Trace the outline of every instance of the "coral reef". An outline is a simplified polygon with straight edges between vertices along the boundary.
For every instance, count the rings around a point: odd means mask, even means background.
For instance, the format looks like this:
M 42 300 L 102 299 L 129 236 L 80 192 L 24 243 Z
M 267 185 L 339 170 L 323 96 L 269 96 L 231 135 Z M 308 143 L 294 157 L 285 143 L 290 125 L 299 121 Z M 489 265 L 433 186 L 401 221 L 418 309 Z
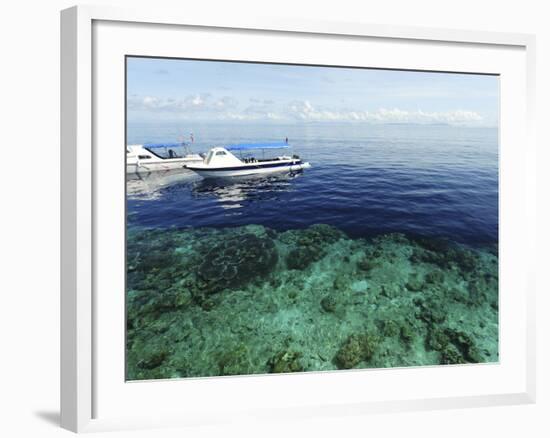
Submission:
M 337 302 L 336 298 L 332 295 L 328 295 L 324 297 L 323 297 L 320 303 L 322 308 L 325 312 L 334 312 L 336 309 Z
M 214 293 L 226 289 L 242 286 L 254 278 L 266 276 L 276 265 L 278 255 L 272 240 L 267 237 L 259 237 L 251 233 L 227 237 L 204 248 L 204 256 L 197 270 L 198 277 L 204 281 L 203 290 L 207 293 Z
M 245 344 L 240 344 L 234 349 L 224 352 L 220 355 L 218 360 L 219 372 L 220 375 L 238 375 L 249 374 L 252 370 L 248 350 Z
M 335 362 L 338 368 L 345 369 L 353 368 L 363 361 L 369 361 L 372 357 L 379 341 L 377 337 L 373 335 L 365 333 L 366 334 L 353 334 L 347 338 L 344 344 L 335 356 Z
M 325 255 L 327 246 L 346 236 L 340 230 L 325 224 L 315 224 L 304 230 L 293 230 L 286 232 L 282 239 L 286 243 L 290 243 L 292 246 L 287 256 L 286 262 L 289 269 L 294 269 L 301 270 L 305 269 L 311 264 L 321 259 Z
M 498 253 L 495 245 L 468 247 L 447 240 L 413 237 L 395 233 L 367 239 L 350 238 L 336 228 L 320 224 L 307 228 L 279 232 L 255 225 L 222 229 L 202 229 L 129 230 L 127 238 L 127 378 L 131 380 L 332 370 L 353 368 L 464 364 L 498 361 Z
M 281 351 L 270 359 L 268 363 L 270 368 L 270 372 L 275 373 L 287 373 L 292 372 L 303 371 L 304 369 L 300 361 L 302 355 L 300 352 L 290 351 Z

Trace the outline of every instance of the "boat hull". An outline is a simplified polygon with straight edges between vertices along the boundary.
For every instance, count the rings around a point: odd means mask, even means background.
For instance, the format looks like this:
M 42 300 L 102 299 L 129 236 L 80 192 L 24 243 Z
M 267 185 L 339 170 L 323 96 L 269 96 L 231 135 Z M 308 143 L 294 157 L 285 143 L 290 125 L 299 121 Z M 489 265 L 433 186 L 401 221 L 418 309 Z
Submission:
M 222 178 L 264 174 L 277 173 L 288 173 L 297 172 L 312 166 L 307 162 L 302 162 L 298 163 L 289 163 L 267 166 L 263 166 L 259 165 L 225 169 L 221 168 L 213 169 L 207 169 L 196 167 L 192 165 L 187 165 L 186 168 L 195 172 L 204 178 Z
M 183 168 L 187 165 L 197 164 L 202 162 L 202 158 L 198 159 L 176 159 L 170 160 L 154 161 L 135 163 L 126 163 L 126 173 L 130 174 L 137 173 L 146 173 L 158 171 L 165 171 L 179 169 Z

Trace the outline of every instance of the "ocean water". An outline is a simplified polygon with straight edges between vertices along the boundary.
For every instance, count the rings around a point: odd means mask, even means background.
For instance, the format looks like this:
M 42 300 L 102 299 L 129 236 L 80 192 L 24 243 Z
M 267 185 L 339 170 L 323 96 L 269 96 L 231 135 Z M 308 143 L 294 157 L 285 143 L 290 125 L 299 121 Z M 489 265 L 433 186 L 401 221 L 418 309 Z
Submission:
M 387 231 L 441 237 L 472 244 L 496 242 L 498 235 L 498 131 L 494 128 L 473 128 L 446 126 L 398 125 L 312 124 L 271 126 L 271 125 L 194 125 L 194 151 L 206 151 L 213 145 L 289 138 L 295 152 L 311 163 L 312 168 L 295 177 L 275 177 L 256 180 L 213 182 L 188 174 L 167 187 L 162 186 L 154 199 L 144 199 L 137 183 L 137 196 L 130 195 L 128 202 L 128 224 L 155 228 L 164 227 L 231 227 L 257 223 L 278 230 L 304 228 L 315 223 L 334 225 L 352 237 L 374 236 Z M 179 125 L 166 123 L 158 125 L 146 124 L 128 125 L 128 143 L 174 141 L 184 131 Z M 150 185 L 156 190 L 154 179 L 160 175 L 149 175 Z
M 287 136 L 294 150 L 313 167 L 297 174 L 255 178 L 209 181 L 186 171 L 147 174 L 127 179 L 127 376 L 129 380 L 316 371 L 409 366 L 467 364 L 498 361 L 498 131 L 492 128 L 404 125 L 325 124 L 261 125 L 254 124 L 193 124 L 194 152 L 206 152 L 210 146 L 241 142 L 282 140 Z M 167 142 L 189 134 L 190 127 L 172 122 L 153 124 L 128 123 L 128 143 Z

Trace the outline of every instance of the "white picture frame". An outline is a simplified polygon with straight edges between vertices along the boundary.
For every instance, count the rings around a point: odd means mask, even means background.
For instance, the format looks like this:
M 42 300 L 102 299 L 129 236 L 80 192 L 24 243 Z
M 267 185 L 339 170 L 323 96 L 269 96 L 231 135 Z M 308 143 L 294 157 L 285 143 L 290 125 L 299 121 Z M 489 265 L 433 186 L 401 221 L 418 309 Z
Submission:
M 535 206 L 534 77 L 535 38 L 531 35 L 376 25 L 361 23 L 315 22 L 304 19 L 248 19 L 226 21 L 223 17 L 190 15 L 189 11 L 133 10 L 92 6 L 77 6 L 61 12 L 61 415 L 61 426 L 74 432 L 214 423 L 236 418 L 283 419 L 321 415 L 335 415 L 528 403 L 535 401 L 535 339 L 534 280 Z M 204 34 L 234 31 L 250 41 L 268 34 L 270 38 L 335 38 L 342 44 L 367 40 L 392 45 L 408 45 L 440 50 L 451 46 L 464 51 L 480 49 L 502 53 L 502 63 L 490 64 L 475 57 L 467 69 L 453 68 L 450 60 L 435 59 L 425 70 L 492 72 L 500 75 L 509 67 L 511 82 L 504 81 L 501 120 L 506 128 L 501 134 L 506 153 L 501 165 L 501 214 L 505 236 L 500 265 L 501 281 L 515 285 L 515 295 L 505 295 L 501 300 L 501 339 L 510 346 L 497 365 L 441 368 L 370 370 L 329 373 L 310 373 L 297 375 L 190 379 L 183 394 L 182 382 L 148 382 L 143 387 L 120 381 L 120 374 L 109 372 L 109 345 L 102 334 L 106 329 L 123 332 L 117 316 L 106 315 L 106 302 L 117 311 L 121 301 L 97 300 L 98 288 L 110 283 L 111 274 L 101 267 L 106 263 L 105 246 L 98 236 L 103 236 L 101 205 L 106 201 L 101 184 L 116 182 L 117 165 L 107 166 L 97 151 L 97 139 L 109 134 L 97 129 L 102 102 L 97 86 L 105 72 L 93 62 L 101 58 L 105 38 L 112 38 L 112 56 L 119 57 L 127 48 L 116 45 L 117 25 L 131 27 L 133 37 L 142 25 L 152 32 L 187 30 Z M 165 406 L 145 406 L 143 412 L 134 414 L 116 409 L 123 397 L 159 395 L 164 390 L 169 401 L 197 390 L 219 395 L 219 402 L 208 411 L 197 401 L 195 410 L 169 409 Z M 457 380 L 457 389 L 447 392 L 444 385 L 425 396 L 420 389 L 402 387 L 371 397 L 350 393 L 346 388 L 361 387 L 363 381 L 373 378 L 396 382 Z M 281 395 L 291 387 L 302 388 L 292 404 Z M 104 395 L 114 386 L 121 387 L 132 387 L 128 395 L 115 389 L 107 395 L 114 401 L 109 407 Z M 244 394 L 230 407 L 224 396 L 230 391 Z M 264 402 L 257 390 L 272 392 L 270 403 Z M 116 77 L 110 87 L 124 88 L 124 78 Z M 325 383 L 331 388 L 323 395 L 314 390 Z M 125 353 L 121 350 L 113 362 L 117 368 Z M 521 260 L 514 256 L 518 250 L 524 250 Z M 515 94 L 508 99 L 508 90 L 516 87 Z M 228 59 L 238 59 L 238 54 L 228 54 Z M 478 391 L 473 390 L 474 382 L 480 382 Z M 106 23 L 105 32 L 96 26 Z M 398 62 L 387 67 L 401 68 Z M 120 242 L 118 234 L 111 242 Z M 514 330 L 507 330 L 514 321 Z

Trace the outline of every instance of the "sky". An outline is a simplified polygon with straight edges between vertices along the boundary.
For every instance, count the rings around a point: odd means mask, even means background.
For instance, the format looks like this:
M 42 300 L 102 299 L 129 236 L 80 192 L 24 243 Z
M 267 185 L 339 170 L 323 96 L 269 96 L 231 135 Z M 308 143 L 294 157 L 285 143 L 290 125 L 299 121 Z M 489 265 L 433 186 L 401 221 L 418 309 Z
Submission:
M 189 120 L 211 122 L 245 121 L 262 123 L 319 122 L 413 123 L 488 126 L 498 126 L 499 80 L 497 76 L 332 67 L 323 67 L 193 60 L 129 57 L 127 61 L 127 107 L 128 121 Z

